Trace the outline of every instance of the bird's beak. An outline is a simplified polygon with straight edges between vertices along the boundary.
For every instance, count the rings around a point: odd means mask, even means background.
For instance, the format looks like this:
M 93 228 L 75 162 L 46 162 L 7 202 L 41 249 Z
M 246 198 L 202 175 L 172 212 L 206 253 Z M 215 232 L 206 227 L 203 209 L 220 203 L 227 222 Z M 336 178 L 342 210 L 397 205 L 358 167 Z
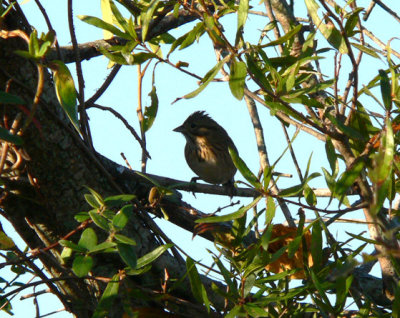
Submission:
M 183 125 L 182 125 L 178 127 L 177 127 L 174 129 L 173 130 L 174 132 L 178 132 L 183 133 L 185 130 Z

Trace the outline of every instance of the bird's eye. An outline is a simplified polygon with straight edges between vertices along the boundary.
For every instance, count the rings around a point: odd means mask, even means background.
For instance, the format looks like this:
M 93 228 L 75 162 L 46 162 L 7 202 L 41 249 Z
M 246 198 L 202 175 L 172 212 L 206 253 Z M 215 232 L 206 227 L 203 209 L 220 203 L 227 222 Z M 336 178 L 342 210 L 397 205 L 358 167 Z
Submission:
M 190 127 L 193 129 L 196 128 L 196 124 L 195 123 L 191 123 Z

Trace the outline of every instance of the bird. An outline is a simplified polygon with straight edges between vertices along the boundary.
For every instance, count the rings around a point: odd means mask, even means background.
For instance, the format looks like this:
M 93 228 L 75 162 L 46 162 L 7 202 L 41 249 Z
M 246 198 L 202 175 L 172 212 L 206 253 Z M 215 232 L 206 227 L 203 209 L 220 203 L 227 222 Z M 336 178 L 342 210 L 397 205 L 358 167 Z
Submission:
M 233 162 L 228 149 L 230 148 L 238 153 L 237 149 L 232 140 L 224 128 L 203 111 L 196 111 L 187 118 L 182 125 L 172 130 L 181 133 L 182 133 L 186 140 L 184 152 L 186 161 L 190 168 L 198 177 L 192 178 L 191 182 L 201 179 L 208 183 L 226 185 L 233 191 L 234 177 L 237 170 Z

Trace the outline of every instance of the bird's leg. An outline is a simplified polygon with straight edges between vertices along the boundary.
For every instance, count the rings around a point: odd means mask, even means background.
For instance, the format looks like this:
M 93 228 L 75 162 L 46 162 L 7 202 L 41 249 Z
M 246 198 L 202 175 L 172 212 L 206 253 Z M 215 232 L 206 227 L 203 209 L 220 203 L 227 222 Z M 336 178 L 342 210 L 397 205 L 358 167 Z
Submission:
M 191 178 L 190 184 L 191 183 L 196 183 L 198 179 L 199 181 L 200 179 L 200 177 L 195 177 Z M 193 190 L 192 193 L 195 198 L 196 198 L 196 196 L 194 190 L 192 189 Z
M 223 184 L 223 186 L 227 191 L 229 195 L 231 200 L 235 194 L 236 196 L 237 190 L 234 185 L 234 180 L 232 179 L 227 182 Z

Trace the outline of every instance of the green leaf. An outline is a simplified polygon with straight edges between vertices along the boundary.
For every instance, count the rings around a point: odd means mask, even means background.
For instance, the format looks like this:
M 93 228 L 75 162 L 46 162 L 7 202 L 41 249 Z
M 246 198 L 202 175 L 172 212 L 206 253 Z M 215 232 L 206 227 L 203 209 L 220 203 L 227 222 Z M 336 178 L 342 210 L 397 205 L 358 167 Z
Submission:
M 87 251 L 87 249 L 72 242 L 68 240 L 60 240 L 59 243 L 61 246 L 69 248 L 74 251 L 81 253 L 86 253 Z
M 270 196 L 268 196 L 266 202 L 267 200 L 267 204 L 266 215 L 265 225 L 267 225 L 271 223 L 275 215 L 276 209 L 276 207 L 274 199 Z
M 190 257 L 187 257 L 186 261 L 186 265 L 187 271 L 189 278 L 192 292 L 195 298 L 199 303 L 204 304 L 207 308 L 209 312 L 210 309 L 210 303 L 204 286 L 202 283 L 194 262 Z
M 242 207 L 237 211 L 236 212 L 225 215 L 219 216 L 215 216 L 202 218 L 195 221 L 197 223 L 214 223 L 231 221 L 242 217 L 247 211 L 255 206 L 259 201 L 262 197 L 258 197 L 252 202 L 249 205 Z
M 354 128 L 349 126 L 345 125 L 342 121 L 331 114 L 327 112 L 326 111 L 325 115 L 337 128 L 345 134 L 352 139 L 365 140 L 364 135 L 360 132 Z
M 117 243 L 117 248 L 120 256 L 123 261 L 131 268 L 135 269 L 137 264 L 137 258 L 135 250 L 133 246 L 128 244 L 121 243 Z
M 341 312 L 343 309 L 346 303 L 346 301 L 349 291 L 350 288 L 354 278 L 351 274 L 347 277 L 343 276 L 338 277 L 335 282 L 336 298 L 335 306 L 336 312 Z
M 120 283 L 120 279 L 119 274 L 115 274 L 107 285 L 100 299 L 94 314 L 93 314 L 92 318 L 102 318 L 107 317 L 115 299 L 117 297 Z
M 136 196 L 132 194 L 120 194 L 122 195 L 117 195 L 108 197 L 104 199 L 104 202 L 107 207 L 113 207 L 120 206 L 120 205 L 133 200 L 137 197 Z
M 361 235 L 358 235 L 345 231 L 347 235 L 348 235 L 354 238 L 370 244 L 378 245 L 382 245 L 385 243 L 379 241 L 367 238 Z
M 82 232 L 78 245 L 88 250 L 90 250 L 95 246 L 97 245 L 97 236 L 95 232 L 92 228 L 87 228 Z
M 175 245 L 171 244 L 166 244 L 158 247 L 152 251 L 141 257 L 137 260 L 137 268 L 141 268 L 146 266 L 150 264 L 165 252 L 165 251 Z
M 194 97 L 198 95 L 215 77 L 218 73 L 222 67 L 229 59 L 229 55 L 228 54 L 225 58 L 220 61 L 209 71 L 207 73 L 203 78 L 201 81 L 201 84 L 197 89 L 190 93 L 185 95 L 184 97 L 185 99 L 189 99 Z
M 361 45 L 357 43 L 352 43 L 351 41 L 351 45 L 355 47 L 359 50 L 375 58 L 380 58 L 379 56 L 374 49 L 375 48 L 371 48 L 364 46 L 366 45 Z
M 282 44 L 289 40 L 290 39 L 301 30 L 302 26 L 303 25 L 299 24 L 297 25 L 287 33 L 281 37 L 276 40 L 272 41 L 267 44 L 262 46 L 263 47 L 276 46 L 274 45 Z
M 11 249 L 15 247 L 15 245 L 12 239 L 6 235 L 3 231 L 0 231 L 0 249 L 2 250 L 6 250 Z
M 204 22 L 198 22 L 193 29 L 183 36 L 177 39 L 172 46 L 170 52 L 172 52 L 174 48 L 174 46 L 176 46 L 180 44 L 179 50 L 181 50 L 189 46 L 194 43 L 194 41 L 200 37 L 205 31 L 205 27 Z
M 233 96 L 240 100 L 243 98 L 244 93 L 245 79 L 247 74 L 247 70 L 246 65 L 244 62 L 240 61 L 239 62 L 234 59 L 231 62 L 230 69 L 229 86 Z
M 133 39 L 130 35 L 123 32 L 111 24 L 108 23 L 96 17 L 83 15 L 78 15 L 78 18 L 82 21 L 102 29 L 110 32 L 116 36 L 123 38 L 127 40 L 131 40 Z
M 317 12 L 319 7 L 315 0 L 305 0 L 306 5 L 309 13 L 315 25 L 320 31 L 327 40 L 334 48 L 338 49 L 341 54 L 347 54 L 348 52 L 344 38 L 341 34 L 339 30 L 337 30 L 332 22 L 328 20 L 330 22 L 327 24 L 325 24 L 322 19 L 320 19 Z M 327 16 L 325 20 L 329 19 Z
M 307 204 L 309 204 L 311 206 L 315 206 L 317 203 L 317 199 L 315 194 L 313 190 L 306 184 L 303 191 L 304 198 L 306 199 Z
M 114 236 L 117 241 L 121 243 L 123 243 L 129 245 L 136 246 L 137 244 L 135 240 L 131 238 L 121 234 L 115 234 Z
M 152 0 L 149 4 L 149 5 L 143 12 L 141 16 L 142 36 L 142 42 L 144 42 L 148 39 L 146 39 L 148 31 L 149 25 L 153 18 L 155 9 L 156 9 L 159 2 L 159 0 Z
M 81 222 L 80 223 L 85 221 L 89 219 L 90 217 L 88 213 L 89 212 L 78 212 L 74 217 L 74 218 L 77 222 Z
M 356 32 L 354 32 L 354 29 L 359 21 L 359 17 L 358 15 L 360 11 L 360 7 L 353 12 L 351 14 L 348 18 L 347 20 L 344 28 L 347 36 L 349 37 L 353 36 Z
M 114 251 L 117 244 L 115 242 L 105 241 L 93 247 L 89 250 L 89 253 L 97 253 L 101 252 Z
M 78 132 L 80 132 L 79 127 L 77 108 L 77 94 L 75 88 L 74 82 L 71 74 L 67 66 L 61 61 L 57 60 L 53 60 L 49 65 L 50 68 L 53 72 L 54 83 L 57 97 L 60 104 L 63 109 L 67 115 L 73 125 Z
M 52 44 L 53 43 L 49 41 L 45 41 L 47 42 L 44 42 L 41 46 L 37 55 L 38 58 L 43 58 L 45 55 L 49 50 Z
M 240 172 L 247 181 L 257 189 L 260 190 L 262 189 L 262 185 L 258 179 L 250 170 L 245 163 L 239 156 L 237 152 L 233 148 L 229 147 L 229 153 L 235 166 Z
M 33 30 L 30 35 L 29 46 L 29 54 L 35 57 L 39 56 L 38 55 L 39 49 L 38 34 L 36 29 L 33 29 Z
M 3 91 L 0 91 L 0 103 L 9 104 L 26 104 L 26 102 L 21 98 L 19 96 L 13 95 Z
M 236 284 L 233 283 L 232 278 L 231 280 L 232 275 L 226 268 L 218 258 L 214 258 L 214 261 L 217 265 L 223 277 L 224 281 L 228 287 L 229 293 L 235 297 L 235 299 L 237 299 L 236 297 L 239 297 L 239 292 L 237 288 Z
M 130 205 L 125 205 L 121 210 L 117 212 L 117 214 L 113 217 L 112 224 L 119 229 L 123 229 L 126 225 L 130 217 L 132 216 L 133 212 L 133 205 L 129 204 Z
M 89 211 L 89 214 L 94 223 L 99 227 L 104 230 L 108 232 L 110 229 L 110 227 L 107 219 L 106 218 L 95 211 Z
M 321 225 L 319 221 L 314 222 L 314 223 L 312 227 L 311 242 L 310 251 L 312 256 L 313 262 L 313 267 L 316 273 L 317 272 L 322 268 L 323 262 L 322 264 L 323 258 L 322 259 L 323 254 L 322 247 L 323 247 L 322 236 L 322 230 Z
M 281 190 L 279 193 L 280 196 L 295 196 L 302 192 L 309 181 L 320 176 L 320 173 L 313 173 L 305 179 L 303 181 L 301 184 L 297 185 Z
M 113 16 L 117 21 L 119 25 L 125 32 L 129 34 L 130 32 L 130 28 L 127 22 L 120 12 L 116 6 L 113 1 L 110 0 L 109 2 L 111 10 L 113 14 Z
M 246 22 L 248 14 L 249 6 L 249 0 L 240 0 L 239 4 L 237 18 L 238 16 L 238 21 L 237 30 L 239 30 L 243 28 Z
M 91 194 L 84 194 L 84 197 L 87 203 L 92 207 L 96 209 L 99 209 L 101 206 L 94 196 Z
M 0 127 L 0 139 L 11 143 L 17 145 L 22 145 L 23 141 L 23 140 L 20 136 L 11 134 L 8 130 L 2 127 Z
M 378 182 L 381 182 L 387 179 L 391 173 L 395 150 L 395 143 L 392 125 L 388 118 L 386 121 L 386 129 L 385 133 L 382 138 L 382 145 L 383 149 L 379 152 L 383 152 L 383 160 L 378 163 L 379 165 Z
M 126 54 L 125 56 L 120 52 L 109 52 L 106 48 L 102 47 L 99 47 L 98 50 L 106 57 L 111 61 L 117 64 L 124 65 L 132 65 L 133 63 L 133 58 L 131 54 L 130 53 L 129 58 Z
M 328 161 L 330 165 L 332 173 L 332 175 L 336 175 L 339 167 L 338 166 L 338 161 L 336 152 L 332 142 L 330 138 L 328 137 L 325 144 L 325 150 L 327 155 Z
M 330 312 L 334 312 L 334 309 L 331 304 L 326 294 L 327 286 L 319 281 L 319 279 L 312 269 L 311 272 L 312 281 L 314 285 L 318 291 L 321 298 L 322 298 L 322 302 L 320 298 L 313 297 L 313 299 L 322 309 L 327 311 Z
M 352 186 L 355 181 L 359 176 L 365 165 L 365 164 L 361 159 L 354 162 L 350 169 L 348 169 L 344 172 L 336 183 L 334 193 L 340 197 L 344 195 L 345 195 L 346 191 Z
M 114 16 L 112 13 L 110 2 L 112 1 L 108 0 L 100 0 L 102 16 L 103 21 L 112 25 L 114 24 L 114 20 L 115 20 Z M 113 37 L 113 33 L 103 29 L 103 35 L 104 39 L 109 39 Z
M 270 317 L 269 311 L 267 311 L 263 308 L 262 308 L 263 306 L 259 304 L 248 302 L 250 303 L 246 303 L 243 305 L 243 309 L 251 316 L 249 317 Z
M 390 81 L 386 72 L 382 70 L 379 70 L 380 84 L 381 91 L 383 103 L 386 109 L 386 110 L 390 110 L 392 106 L 391 87 Z
M 72 269 L 75 274 L 79 277 L 83 277 L 87 275 L 92 268 L 93 264 L 93 259 L 91 256 L 83 255 L 77 255 L 74 259 L 72 266 Z
M 156 117 L 157 112 L 158 108 L 158 99 L 156 91 L 156 87 L 153 85 L 152 89 L 149 95 L 151 99 L 151 105 L 145 107 L 144 118 L 142 122 L 142 130 L 143 132 L 147 132 L 151 127 Z

